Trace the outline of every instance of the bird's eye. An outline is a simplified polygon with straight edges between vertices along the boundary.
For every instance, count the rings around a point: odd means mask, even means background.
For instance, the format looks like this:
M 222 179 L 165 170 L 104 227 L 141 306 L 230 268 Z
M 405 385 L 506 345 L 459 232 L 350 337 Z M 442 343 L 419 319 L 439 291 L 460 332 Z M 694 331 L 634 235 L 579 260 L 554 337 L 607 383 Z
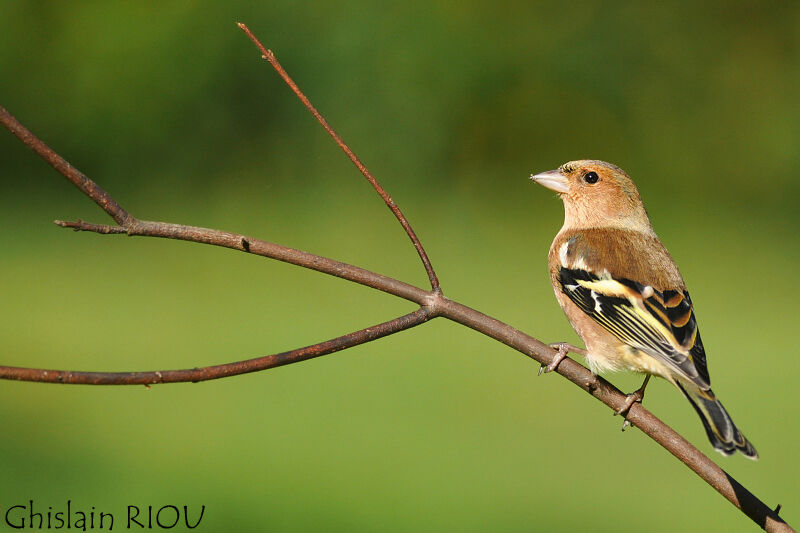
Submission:
M 594 184 L 598 182 L 599 181 L 599 177 L 596 172 L 591 171 L 593 172 L 588 172 L 584 177 L 585 182 L 589 184 Z

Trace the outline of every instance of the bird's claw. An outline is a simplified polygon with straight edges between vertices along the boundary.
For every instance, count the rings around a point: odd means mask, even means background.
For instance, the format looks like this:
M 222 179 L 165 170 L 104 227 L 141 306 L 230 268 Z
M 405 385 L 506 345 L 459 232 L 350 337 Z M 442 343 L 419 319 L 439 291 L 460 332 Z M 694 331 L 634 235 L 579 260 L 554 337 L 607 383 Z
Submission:
M 621 415 L 625 418 L 622 425 L 621 431 L 623 431 L 632 424 L 627 420 L 627 415 L 634 403 L 641 403 L 644 397 L 645 389 L 650 379 L 650 375 L 647 375 L 641 387 L 632 393 L 627 395 L 623 406 L 614 413 L 614 415 Z
M 613 415 L 622 415 L 624 419 L 621 429 L 623 432 L 631 425 L 627 418 L 627 414 L 634 403 L 641 403 L 643 398 L 643 394 L 638 390 L 633 393 L 627 395 L 623 407 L 616 411 Z
M 571 350 L 572 346 L 567 343 L 552 343 L 548 346 L 557 350 L 557 354 L 552 360 L 550 364 L 541 364 L 538 373 L 539 377 L 543 373 L 549 373 L 556 370 L 559 365 Z

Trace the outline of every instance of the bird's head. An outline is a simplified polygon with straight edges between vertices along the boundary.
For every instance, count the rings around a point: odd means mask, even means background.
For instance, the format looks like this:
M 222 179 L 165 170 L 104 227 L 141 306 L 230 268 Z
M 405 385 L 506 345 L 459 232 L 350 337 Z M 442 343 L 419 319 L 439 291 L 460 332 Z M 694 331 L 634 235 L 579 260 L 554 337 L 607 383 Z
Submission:
M 641 231 L 652 231 L 650 222 L 637 189 L 630 177 L 620 167 L 598 160 L 578 160 L 565 163 L 557 169 L 532 175 L 531 179 L 535 182 L 557 192 L 564 202 L 565 212 L 565 228 L 616 227 Z

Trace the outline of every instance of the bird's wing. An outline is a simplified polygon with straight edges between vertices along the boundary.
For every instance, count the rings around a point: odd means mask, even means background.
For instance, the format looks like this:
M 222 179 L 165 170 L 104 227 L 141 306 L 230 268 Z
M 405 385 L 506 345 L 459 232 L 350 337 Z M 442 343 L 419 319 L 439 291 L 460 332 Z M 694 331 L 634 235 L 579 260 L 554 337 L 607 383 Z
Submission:
M 562 291 L 582 310 L 621 341 L 652 356 L 665 363 L 702 390 L 708 390 L 710 381 L 707 370 L 705 353 L 699 333 L 691 300 L 686 289 L 658 291 L 651 286 L 630 279 L 612 277 L 607 271 L 598 274 L 579 268 L 567 268 L 561 265 L 558 275 Z

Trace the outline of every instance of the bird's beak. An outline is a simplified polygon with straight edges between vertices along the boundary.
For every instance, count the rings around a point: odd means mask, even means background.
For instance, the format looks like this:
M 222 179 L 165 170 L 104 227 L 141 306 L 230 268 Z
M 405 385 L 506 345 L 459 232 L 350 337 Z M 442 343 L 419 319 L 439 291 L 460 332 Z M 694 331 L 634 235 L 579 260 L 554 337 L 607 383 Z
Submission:
M 530 179 L 543 186 L 560 193 L 566 193 L 569 191 L 567 177 L 563 175 L 559 169 L 556 169 L 532 175 Z

